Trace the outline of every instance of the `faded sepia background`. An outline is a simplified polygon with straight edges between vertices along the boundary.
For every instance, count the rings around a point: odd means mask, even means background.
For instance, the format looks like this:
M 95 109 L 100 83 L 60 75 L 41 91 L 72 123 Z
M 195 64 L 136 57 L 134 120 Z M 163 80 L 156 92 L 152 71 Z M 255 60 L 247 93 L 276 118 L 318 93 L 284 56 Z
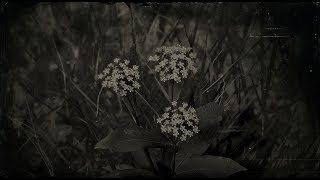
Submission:
M 96 117 L 96 101 L 100 88 L 96 75 L 115 57 L 127 58 L 145 70 L 144 63 L 158 46 L 180 44 L 187 47 L 192 47 L 197 54 L 198 70 L 196 77 L 184 91 L 182 99 L 196 106 L 213 101 L 220 105 L 224 115 L 215 118 L 213 128 L 209 131 L 212 135 L 211 143 L 205 154 L 224 156 L 233 159 L 249 170 L 238 176 L 261 177 L 318 177 L 320 168 L 319 107 L 319 23 L 317 17 L 319 12 L 318 3 L 232 3 L 228 2 L 212 3 L 98 3 L 9 3 L 5 10 L 6 15 L 1 24 L 2 28 L 6 28 L 6 55 L 1 64 L 1 153 L 6 160 L 1 163 L 3 176 L 31 177 L 48 176 L 99 177 L 118 169 L 136 166 L 132 162 L 133 156 L 129 153 L 115 153 L 94 149 L 96 143 L 108 134 L 111 128 L 125 127 L 132 122 L 130 115 L 112 92 L 101 93 L 100 108 L 105 112 Z M 143 85 L 142 92 L 153 106 L 158 108 L 163 100 L 161 93 L 147 73 L 142 77 Z M 141 105 L 141 116 L 151 116 L 151 112 Z

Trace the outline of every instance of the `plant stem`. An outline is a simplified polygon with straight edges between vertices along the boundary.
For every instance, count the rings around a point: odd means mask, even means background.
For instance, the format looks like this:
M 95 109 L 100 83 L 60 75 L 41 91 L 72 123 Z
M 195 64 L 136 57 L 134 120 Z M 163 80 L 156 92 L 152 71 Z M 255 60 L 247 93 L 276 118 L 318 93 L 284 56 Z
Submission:
M 172 80 L 172 89 L 171 87 L 172 92 L 171 96 L 171 100 L 174 101 L 174 80 Z
M 131 110 L 129 106 L 129 104 L 128 106 L 125 100 L 121 98 L 122 101 L 129 112 L 133 119 L 136 124 L 138 124 L 137 121 L 135 117 L 131 111 Z
M 173 155 L 172 168 L 171 167 L 172 171 L 171 173 L 173 173 L 170 175 L 174 176 L 175 174 L 175 168 L 176 154 L 176 144 L 174 144 L 173 149 Z
M 159 116 L 159 114 L 157 112 L 150 104 L 138 91 L 135 91 L 138 95 L 150 108 L 157 116 L 158 118 Z
M 147 157 L 149 163 L 152 168 L 154 174 L 156 174 L 157 171 L 155 167 L 150 154 L 148 149 L 144 149 L 145 154 Z
M 134 117 L 136 120 L 136 124 L 140 127 L 141 127 L 140 124 L 139 119 L 138 121 L 136 110 L 134 108 L 132 103 L 131 102 L 129 97 L 127 96 L 126 96 L 131 108 L 134 113 L 133 112 Z
M 98 117 L 99 107 L 99 102 L 101 93 L 103 89 L 103 87 L 101 87 L 101 88 L 98 95 L 97 99 L 97 103 L 96 108 L 97 106 L 96 111 L 96 117 Z

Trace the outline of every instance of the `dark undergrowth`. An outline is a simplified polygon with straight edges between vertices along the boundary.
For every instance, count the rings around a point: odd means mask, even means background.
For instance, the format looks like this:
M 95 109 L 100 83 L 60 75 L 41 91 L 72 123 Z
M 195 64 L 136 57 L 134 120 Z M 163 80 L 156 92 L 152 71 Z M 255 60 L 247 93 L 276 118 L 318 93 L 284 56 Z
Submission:
M 284 23 L 279 11 L 290 17 L 290 8 L 272 8 L 279 5 L 259 3 L 152 3 L 143 5 L 124 3 L 81 3 L 38 3 L 29 7 L 19 9 L 18 13 L 10 11 L 8 18 L 8 72 L 2 72 L 7 83 L 2 103 L 6 111 L 2 118 L 8 122 L 8 130 L 1 132 L 1 148 L 6 154 L 7 169 L 3 171 L 4 175 L 20 177 L 57 176 L 72 177 L 100 177 L 119 169 L 124 169 L 137 166 L 131 153 L 115 153 L 94 148 L 97 142 L 109 134 L 111 129 L 128 127 L 133 121 L 129 112 L 112 90 L 101 93 L 99 107 L 97 102 L 100 86 L 96 77 L 103 67 L 117 57 L 128 58 L 147 72 L 147 67 L 143 64 L 158 46 L 179 44 L 193 48 L 197 54 L 199 71 L 193 79 L 189 79 L 180 98 L 196 106 L 215 101 L 223 111 L 222 116 L 216 117 L 214 126 L 207 132 L 210 136 L 210 145 L 204 154 L 228 157 L 246 167 L 249 171 L 239 173 L 234 176 L 257 177 L 317 177 L 319 172 L 319 143 L 317 122 L 316 105 L 312 105 L 304 90 L 297 90 L 301 85 L 294 75 L 299 64 L 297 58 L 305 56 L 296 49 L 304 49 L 300 44 L 304 42 L 303 35 L 290 29 L 290 24 Z M 165 102 L 160 90 L 146 72 L 140 93 L 160 112 Z M 137 108 L 142 118 L 153 116 L 152 112 L 137 98 Z M 260 37 L 276 35 L 285 37 L 273 38 Z M 317 96 L 312 103 L 317 104 Z M 317 69 L 312 69 L 315 74 Z

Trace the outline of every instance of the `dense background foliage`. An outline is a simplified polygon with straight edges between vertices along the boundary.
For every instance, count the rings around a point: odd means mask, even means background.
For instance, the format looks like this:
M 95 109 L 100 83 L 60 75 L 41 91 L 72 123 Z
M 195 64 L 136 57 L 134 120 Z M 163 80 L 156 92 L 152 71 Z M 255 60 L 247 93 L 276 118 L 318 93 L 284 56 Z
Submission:
M 315 33 L 318 29 L 318 24 L 313 22 L 314 14 L 314 4 L 276 3 L 158 3 L 140 4 L 118 3 L 84 3 L 39 3 L 23 8 L 19 5 L 8 8 L 7 21 L 7 60 L 1 73 L 6 85 L 1 87 L 2 105 L 1 118 L 8 123 L 6 129 L 1 130 L 1 147 L 8 161 L 3 175 L 35 177 L 51 175 L 60 176 L 102 176 L 117 169 L 124 169 L 139 165 L 133 163 L 133 159 L 138 157 L 128 153 L 113 153 L 103 150 L 94 149 L 96 143 L 109 133 L 111 129 L 126 127 L 133 122 L 129 113 L 112 92 L 102 92 L 100 99 L 100 114 L 96 116 L 96 101 L 100 88 L 96 76 L 114 57 L 128 58 L 146 72 L 142 77 L 143 81 L 141 93 L 159 112 L 164 101 L 160 90 L 149 75 L 144 63 L 158 46 L 179 44 L 192 47 L 197 54 L 199 71 L 196 76 L 188 81 L 189 85 L 182 93 L 182 99 L 196 107 L 213 101 L 220 105 L 215 111 L 222 111 L 221 116 L 213 118 L 212 127 L 206 132 L 211 143 L 205 154 L 224 156 L 233 159 L 249 170 L 239 175 L 265 177 L 310 176 L 318 176 L 319 166 L 318 107 L 319 52 L 319 48 L 309 48 L 319 40 Z M 140 119 L 154 114 L 138 100 L 137 107 Z M 275 38 L 267 36 L 280 36 Z

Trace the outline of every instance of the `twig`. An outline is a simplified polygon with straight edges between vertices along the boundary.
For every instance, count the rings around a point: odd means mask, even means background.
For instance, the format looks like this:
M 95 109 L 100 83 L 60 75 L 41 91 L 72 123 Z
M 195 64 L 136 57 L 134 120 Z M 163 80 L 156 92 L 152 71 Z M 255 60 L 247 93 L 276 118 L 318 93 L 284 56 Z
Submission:
M 216 60 L 217 60 L 219 56 L 224 50 L 224 48 L 221 49 L 221 50 L 214 59 L 211 63 L 214 64 Z

